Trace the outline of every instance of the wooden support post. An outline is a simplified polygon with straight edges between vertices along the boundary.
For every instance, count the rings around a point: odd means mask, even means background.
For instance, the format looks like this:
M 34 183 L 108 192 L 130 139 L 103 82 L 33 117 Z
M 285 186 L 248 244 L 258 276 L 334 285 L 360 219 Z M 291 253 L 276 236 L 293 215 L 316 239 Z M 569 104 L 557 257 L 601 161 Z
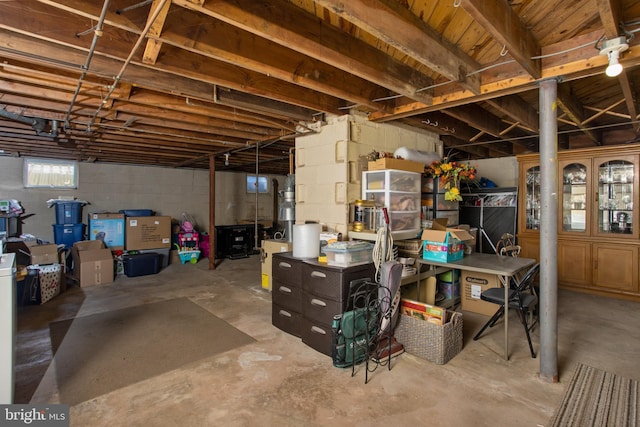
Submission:
M 216 245 L 215 244 L 215 195 L 215 156 L 210 154 L 209 159 L 209 230 L 209 270 L 215 270 L 216 265 L 215 252 Z

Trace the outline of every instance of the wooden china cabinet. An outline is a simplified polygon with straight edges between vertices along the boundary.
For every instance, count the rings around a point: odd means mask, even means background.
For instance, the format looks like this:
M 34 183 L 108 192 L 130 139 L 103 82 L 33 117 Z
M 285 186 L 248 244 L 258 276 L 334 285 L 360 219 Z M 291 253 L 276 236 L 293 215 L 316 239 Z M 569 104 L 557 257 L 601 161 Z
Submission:
M 558 282 L 561 287 L 599 294 L 640 301 L 640 293 L 638 265 L 640 260 L 639 207 L 638 198 L 640 194 L 639 178 L 640 144 L 617 147 L 601 147 L 563 151 L 558 153 Z M 538 154 L 519 156 L 518 242 L 522 247 L 522 256 L 539 259 L 540 241 L 540 166 Z

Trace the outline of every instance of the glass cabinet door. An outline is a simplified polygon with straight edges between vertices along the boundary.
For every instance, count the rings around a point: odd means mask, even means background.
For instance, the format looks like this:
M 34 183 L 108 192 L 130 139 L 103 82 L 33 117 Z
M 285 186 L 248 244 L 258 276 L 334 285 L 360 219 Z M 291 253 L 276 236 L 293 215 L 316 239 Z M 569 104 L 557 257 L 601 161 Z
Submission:
M 525 178 L 526 180 L 525 198 L 526 206 L 526 221 L 525 226 L 527 230 L 540 230 L 540 224 L 541 202 L 540 192 L 541 188 L 540 183 L 540 166 L 532 166 L 526 170 Z
M 596 233 L 600 234 L 615 235 L 619 237 L 631 236 L 637 234 L 637 226 L 634 211 L 634 204 L 637 181 L 634 166 L 634 162 L 625 160 L 609 160 L 605 161 L 597 161 L 597 176 L 598 180 L 597 215 Z
M 589 191 L 588 184 L 588 177 L 589 177 L 587 165 L 579 162 L 560 162 L 562 184 L 561 201 L 561 216 L 562 224 L 561 228 L 562 232 L 586 233 L 588 229 L 589 223 L 587 204 Z

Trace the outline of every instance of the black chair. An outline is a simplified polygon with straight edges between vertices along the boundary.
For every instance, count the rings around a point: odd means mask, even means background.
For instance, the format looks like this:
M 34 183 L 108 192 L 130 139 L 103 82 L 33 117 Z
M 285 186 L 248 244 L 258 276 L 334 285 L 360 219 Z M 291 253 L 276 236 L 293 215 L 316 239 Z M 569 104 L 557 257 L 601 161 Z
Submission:
M 531 339 L 530 332 L 537 323 L 536 308 L 538 301 L 534 286 L 534 282 L 540 270 L 540 264 L 537 263 L 527 271 L 521 279 L 512 278 L 510 285 L 509 296 L 509 309 L 515 309 L 519 315 L 521 322 L 524 327 L 532 358 L 536 358 Z M 491 288 L 481 292 L 481 299 L 499 305 L 500 307 L 484 326 L 478 332 L 473 339 L 477 340 L 488 327 L 493 327 L 498 320 L 504 315 L 505 298 L 505 292 L 504 288 Z

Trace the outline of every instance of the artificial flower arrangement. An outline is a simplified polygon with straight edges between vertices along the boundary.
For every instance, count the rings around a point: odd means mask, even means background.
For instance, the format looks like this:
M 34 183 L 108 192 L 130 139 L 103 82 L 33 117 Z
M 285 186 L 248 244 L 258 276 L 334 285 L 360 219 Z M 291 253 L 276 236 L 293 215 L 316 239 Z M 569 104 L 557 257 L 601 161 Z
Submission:
M 445 157 L 441 162 L 434 162 L 426 168 L 425 172 L 427 176 L 439 179 L 441 187 L 445 189 L 445 200 L 450 201 L 462 201 L 459 188 L 460 181 L 465 180 L 471 180 L 475 179 L 477 169 L 469 164 L 459 163 L 454 161 L 450 161 Z

